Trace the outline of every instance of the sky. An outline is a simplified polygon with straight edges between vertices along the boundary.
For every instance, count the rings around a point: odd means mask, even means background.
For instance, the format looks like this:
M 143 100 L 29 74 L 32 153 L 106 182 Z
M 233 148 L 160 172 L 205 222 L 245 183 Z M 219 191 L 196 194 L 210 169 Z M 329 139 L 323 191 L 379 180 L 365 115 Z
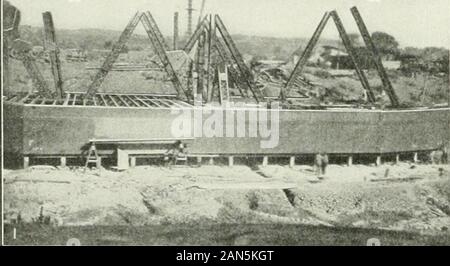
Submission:
M 395 36 L 402 47 L 410 46 L 423 47 L 429 46 L 450 47 L 450 0 L 206 0 L 206 12 L 220 15 L 231 34 L 243 34 L 261 36 L 310 38 L 325 11 L 336 9 L 341 17 L 348 33 L 359 32 L 350 12 L 350 8 L 356 4 L 370 32 L 383 31 Z M 172 35 L 173 27 L 173 12 L 180 11 L 180 32 L 184 33 L 186 29 L 187 13 L 186 9 L 188 0 L 9 0 L 22 11 L 22 25 L 42 26 L 42 12 L 51 11 L 57 28 L 71 29 L 90 28 L 99 28 L 117 30 L 122 30 L 136 11 L 151 11 L 164 35 Z M 325 38 L 338 39 L 338 34 L 334 26 L 330 22 L 323 34 Z M 193 0 L 195 9 L 194 18 L 197 20 L 202 0 Z M 142 29 L 138 29 L 136 33 L 143 33 Z

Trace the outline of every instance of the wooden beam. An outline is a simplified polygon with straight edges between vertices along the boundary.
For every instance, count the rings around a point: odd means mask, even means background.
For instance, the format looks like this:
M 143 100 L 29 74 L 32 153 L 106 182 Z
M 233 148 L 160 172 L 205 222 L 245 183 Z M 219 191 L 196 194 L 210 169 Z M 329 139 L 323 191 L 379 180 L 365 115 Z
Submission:
M 66 157 L 62 156 L 64 157 L 60 157 L 60 166 L 62 167 L 66 167 L 67 163 Z
M 130 106 L 122 97 L 117 95 L 114 95 L 112 96 L 116 97 L 123 103 L 128 107 Z
M 397 96 L 384 67 L 380 56 L 377 49 L 363 20 L 357 8 L 353 7 L 351 10 L 353 16 L 359 29 L 365 43 L 372 56 L 374 62 L 378 73 L 383 84 L 384 89 L 388 95 L 391 102 L 392 106 L 397 107 L 399 106 L 399 100 L 398 96 Z
M 70 101 L 71 93 L 66 93 L 66 95 L 63 105 L 68 105 L 69 99 Z
M 353 164 L 353 156 L 349 156 L 348 159 L 348 166 L 352 166 Z
M 189 100 L 191 96 L 188 91 L 187 92 L 181 83 L 177 73 L 174 69 L 168 57 L 164 46 L 159 39 L 157 31 L 158 31 L 157 25 L 149 11 L 146 11 L 142 16 L 141 20 L 145 30 L 150 40 L 153 45 L 154 50 L 156 54 L 160 60 L 174 87 L 177 92 L 177 96 L 182 99 Z
M 132 96 L 135 97 L 136 100 L 142 103 L 147 107 L 150 108 L 155 108 L 153 107 L 147 103 L 139 97 L 137 96 Z
M 136 166 L 136 157 L 135 156 L 131 156 L 130 159 L 130 167 L 135 168 Z
M 137 12 L 130 21 L 120 36 L 118 41 L 115 44 L 110 54 L 106 58 L 101 68 L 94 78 L 94 79 L 90 85 L 86 94 L 87 98 L 89 98 L 96 94 L 98 89 L 103 82 L 109 72 L 122 51 L 126 43 L 130 38 L 134 30 L 141 19 L 142 13 Z
M 154 101 L 152 101 L 154 100 L 148 97 L 149 96 L 144 96 L 147 101 L 149 101 L 158 107 L 162 107 L 162 106 Z
M 114 103 L 115 106 L 120 106 L 117 102 L 112 96 L 113 95 L 105 95 L 108 96 L 110 100 Z
M 234 166 L 234 157 L 233 156 L 229 156 L 228 158 L 229 164 L 230 167 Z
M 381 166 L 382 164 L 382 158 L 380 154 L 378 157 L 377 155 L 376 162 L 376 166 Z
M 30 158 L 26 156 L 24 156 L 23 159 L 23 168 L 26 169 L 29 167 L 30 162 Z
M 45 48 L 49 53 L 51 65 L 52 72 L 54 80 L 57 98 L 62 98 L 64 94 L 63 85 L 63 81 L 61 68 L 60 55 L 59 49 L 57 43 L 55 29 L 53 20 L 52 16 L 50 12 L 43 13 L 44 29 L 44 44 Z
M 215 15 L 216 26 L 231 54 L 243 77 L 241 77 L 245 80 L 245 84 L 252 93 L 257 103 L 258 103 L 264 100 L 262 93 L 255 85 L 254 77 L 249 68 L 245 63 L 242 56 L 232 38 L 221 19 L 218 15 Z
M 281 88 L 280 95 L 280 99 L 284 101 L 288 96 L 290 91 L 295 85 L 297 80 L 302 72 L 304 67 L 311 56 L 314 48 L 316 46 L 321 34 L 323 31 L 330 17 L 330 13 L 326 12 L 323 17 L 306 47 L 303 51 L 302 55 L 297 63 L 286 84 L 286 86 Z
M 142 107 L 142 105 L 137 102 L 130 97 L 131 96 L 125 95 L 125 97 L 131 101 L 136 107 Z
M 105 104 L 105 106 L 109 106 L 109 105 L 105 98 L 103 94 L 99 94 L 100 97 Z
M 419 159 L 418 152 L 415 152 L 413 155 L 413 162 L 415 163 L 419 163 Z

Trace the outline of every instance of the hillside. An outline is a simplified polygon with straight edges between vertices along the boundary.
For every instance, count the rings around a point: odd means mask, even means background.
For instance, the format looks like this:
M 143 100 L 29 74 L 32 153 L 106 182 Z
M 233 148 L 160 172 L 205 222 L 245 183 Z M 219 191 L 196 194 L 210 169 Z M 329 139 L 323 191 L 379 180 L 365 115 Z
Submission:
M 265 37 L 241 35 L 232 35 L 235 41 L 242 54 L 264 59 L 277 59 L 286 60 L 298 49 L 306 45 L 307 38 L 283 38 Z M 121 32 L 119 31 L 99 29 L 79 29 L 75 30 L 57 29 L 57 36 L 59 44 L 62 49 L 67 49 L 78 48 L 87 50 L 98 49 L 110 49 L 110 45 L 117 40 Z M 21 38 L 32 43 L 35 46 L 43 46 L 43 27 L 21 26 L 20 28 Z M 150 43 L 147 36 L 143 35 L 134 34 L 128 44 L 129 50 L 143 50 L 150 47 Z M 322 44 L 337 44 L 337 42 L 332 40 L 322 40 Z M 172 36 L 166 36 L 166 43 L 172 44 Z M 179 47 L 182 47 L 185 41 L 185 38 L 180 41 Z

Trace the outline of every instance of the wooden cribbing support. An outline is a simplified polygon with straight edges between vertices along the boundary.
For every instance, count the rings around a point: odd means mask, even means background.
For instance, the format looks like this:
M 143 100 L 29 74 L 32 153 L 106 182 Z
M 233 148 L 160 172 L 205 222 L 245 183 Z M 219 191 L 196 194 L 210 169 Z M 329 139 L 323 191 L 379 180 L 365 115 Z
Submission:
M 291 168 L 295 167 L 295 160 L 296 160 L 295 156 L 291 156 L 290 159 L 290 166 Z
M 314 48 L 316 46 L 321 34 L 323 31 L 330 17 L 330 13 L 326 12 L 323 17 L 310 40 L 307 45 L 301 56 L 288 80 L 286 86 L 281 88 L 280 95 L 280 99 L 284 101 L 287 97 L 291 89 L 295 85 L 297 77 L 298 78 L 311 55 Z

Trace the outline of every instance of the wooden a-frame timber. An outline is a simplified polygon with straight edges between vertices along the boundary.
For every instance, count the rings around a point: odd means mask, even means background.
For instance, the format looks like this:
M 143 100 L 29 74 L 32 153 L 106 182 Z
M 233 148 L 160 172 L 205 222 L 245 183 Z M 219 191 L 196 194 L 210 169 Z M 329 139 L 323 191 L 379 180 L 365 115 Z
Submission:
M 60 52 L 57 44 L 56 35 L 52 14 L 48 12 L 43 13 L 44 33 L 44 46 L 46 51 L 48 51 L 50 59 L 52 72 L 54 80 L 57 98 L 62 98 L 64 94 L 62 73 L 61 66 L 60 56 Z
M 202 86 L 207 86 L 206 91 L 203 91 L 203 99 L 206 99 L 206 102 L 211 102 L 214 95 L 213 77 L 217 73 L 212 73 L 216 63 L 212 56 L 215 50 L 223 63 L 229 64 L 229 73 L 232 79 L 237 86 L 242 96 L 246 98 L 250 90 L 257 102 L 262 102 L 264 98 L 260 91 L 256 89 L 253 76 L 250 70 L 245 63 L 235 44 L 223 23 L 218 15 L 213 16 L 207 15 L 203 19 L 184 47 L 186 54 L 191 52 L 196 43 L 199 44 L 202 35 L 205 34 L 206 39 L 205 43 L 197 46 L 196 69 L 202 69 L 199 65 L 199 53 L 202 53 L 206 57 L 206 62 L 200 62 L 206 70 L 199 72 L 199 78 L 205 79 L 204 71 L 206 74 L 206 83 L 202 81 L 197 85 Z M 200 48 L 206 51 L 198 50 Z M 248 93 L 244 93 L 243 89 Z
M 232 38 L 221 19 L 219 15 L 215 15 L 216 26 L 231 54 L 238 67 L 239 71 L 241 72 L 242 78 L 245 82 L 244 85 L 246 85 L 246 89 L 251 91 L 256 102 L 259 103 L 264 101 L 264 98 L 260 90 L 257 89 L 255 84 L 253 75 L 252 75 L 251 71 L 245 63 L 242 56 Z
M 129 39 L 130 39 L 133 32 L 139 22 L 143 24 L 145 30 L 151 42 L 153 47 L 170 79 L 177 93 L 178 98 L 184 100 L 189 100 L 191 95 L 183 88 L 177 75 L 167 55 L 165 47 L 167 47 L 161 33 L 158 28 L 156 23 L 149 11 L 145 12 L 146 13 L 137 12 L 130 21 L 119 38 L 118 42 L 114 45 L 112 50 L 105 60 L 102 66 L 89 87 L 84 99 L 84 101 L 88 101 L 94 97 L 98 90 L 98 89 L 112 68 L 120 53 L 123 49 Z
M 120 36 L 118 41 L 114 45 L 110 54 L 106 58 L 102 66 L 99 71 L 94 78 L 92 82 L 89 86 L 85 96 L 85 100 L 92 98 L 97 93 L 98 89 L 112 68 L 115 62 L 124 48 L 126 43 L 131 36 L 135 28 L 140 20 L 142 13 L 141 12 L 137 12 L 132 18 Z
M 390 100 L 393 107 L 399 107 L 399 100 L 392 85 L 383 65 L 382 61 L 380 57 L 377 49 L 361 16 L 357 8 L 358 7 L 352 7 L 351 12 L 354 18 L 362 36 L 366 46 L 371 53 L 377 71 L 383 84 L 384 90 L 387 94 Z
M 149 37 L 158 56 L 176 91 L 179 98 L 183 100 L 192 100 L 192 98 L 188 91 L 182 86 L 178 76 L 173 67 L 168 57 L 163 45 L 162 35 L 161 33 L 157 34 L 158 30 L 157 25 L 149 11 L 146 11 L 142 16 L 142 23 Z
M 372 103 L 376 101 L 375 96 L 365 75 L 363 70 L 358 65 L 356 54 L 354 49 L 337 12 L 335 10 L 330 12 L 326 12 L 318 26 L 290 77 L 286 85 L 280 92 L 280 98 L 282 101 L 286 100 L 288 94 L 291 89 L 296 86 L 298 78 L 311 55 L 313 49 L 316 45 L 320 36 L 330 17 L 332 17 L 334 21 L 344 45 L 354 65 L 357 74 L 367 94 L 368 101 Z M 352 7 L 351 11 L 362 36 L 366 46 L 370 52 L 378 73 L 382 81 L 384 90 L 387 94 L 393 107 L 399 107 L 399 101 L 383 65 L 376 47 L 359 12 L 356 7 Z
M 311 56 L 313 50 L 317 44 L 321 34 L 330 18 L 332 17 L 340 36 L 356 70 L 357 74 L 364 89 L 366 91 L 369 102 L 374 103 L 375 101 L 375 97 L 371 89 L 367 79 L 364 73 L 359 66 L 357 60 L 353 46 L 351 43 L 343 25 L 336 11 L 332 11 L 330 12 L 326 12 L 323 17 L 303 52 L 301 57 L 294 69 L 285 86 L 281 89 L 280 96 L 280 101 L 285 101 L 291 89 L 297 85 L 298 83 L 297 79 L 299 78 L 302 71 L 308 60 Z

